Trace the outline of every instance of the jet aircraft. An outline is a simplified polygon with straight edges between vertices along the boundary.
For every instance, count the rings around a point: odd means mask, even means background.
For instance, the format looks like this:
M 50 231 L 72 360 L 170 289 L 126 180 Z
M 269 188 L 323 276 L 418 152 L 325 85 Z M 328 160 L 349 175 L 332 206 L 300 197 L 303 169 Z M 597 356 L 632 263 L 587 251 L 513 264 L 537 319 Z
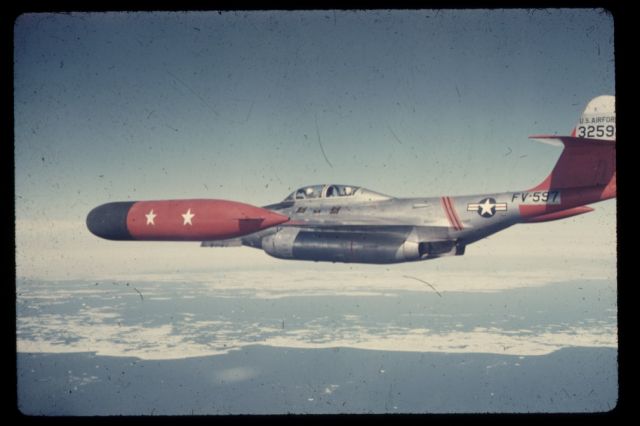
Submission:
M 87 228 L 97 236 L 111 240 L 197 241 L 208 247 L 247 246 L 264 250 L 268 254 L 279 259 L 382 264 L 423 260 L 463 254 L 467 245 L 517 224 L 546 222 L 570 217 L 594 211 L 588 204 L 616 197 L 616 147 L 615 96 L 598 96 L 588 103 L 570 136 L 538 135 L 530 138 L 565 147 L 551 173 L 539 184 L 524 190 L 464 196 L 397 198 L 354 185 L 332 184 L 310 185 L 297 189 L 280 202 L 262 207 L 227 200 L 205 199 L 168 200 L 107 203 L 97 207 L 87 215 Z

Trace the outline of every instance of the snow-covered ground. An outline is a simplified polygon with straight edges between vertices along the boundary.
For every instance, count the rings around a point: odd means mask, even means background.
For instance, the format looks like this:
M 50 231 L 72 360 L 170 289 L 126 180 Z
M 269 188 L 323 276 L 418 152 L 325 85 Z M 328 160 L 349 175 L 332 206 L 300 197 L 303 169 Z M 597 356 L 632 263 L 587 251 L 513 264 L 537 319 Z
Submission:
M 478 264 L 481 275 L 456 272 L 454 259 L 429 270 L 424 264 L 395 267 L 351 267 L 347 265 L 291 263 L 288 267 L 247 270 L 232 267 L 218 272 L 165 275 L 143 274 L 126 279 L 55 281 L 17 279 L 18 388 L 20 409 L 32 414 L 182 414 L 400 412 L 567 411 L 600 411 L 614 408 L 617 397 L 617 330 L 616 283 L 605 264 L 593 264 L 593 271 L 582 271 L 570 281 L 571 266 L 563 280 L 510 268 L 492 272 Z M 236 397 L 242 394 L 252 394 L 242 404 Z M 356 396 L 363 392 L 374 395 L 369 399 Z M 106 403 L 93 403 L 115 393 Z
M 346 347 L 363 349 L 424 352 L 463 352 L 532 355 L 546 354 L 565 347 L 617 347 L 616 282 L 599 280 L 570 281 L 515 287 L 504 290 L 483 286 L 474 291 L 474 284 L 465 284 L 446 274 L 432 281 L 412 279 L 413 275 L 404 275 L 394 279 L 391 271 L 358 278 L 357 273 L 329 273 L 317 279 L 306 278 L 304 270 L 284 273 L 253 271 L 229 271 L 210 281 L 195 282 L 122 281 L 20 282 L 18 298 L 18 351 L 23 352 L 95 352 L 100 355 L 133 356 L 145 359 L 168 359 L 212 355 L 258 343 L 270 346 L 309 348 Z M 328 280 L 325 289 L 319 286 L 320 280 Z M 502 286 L 508 285 L 510 277 L 504 276 Z

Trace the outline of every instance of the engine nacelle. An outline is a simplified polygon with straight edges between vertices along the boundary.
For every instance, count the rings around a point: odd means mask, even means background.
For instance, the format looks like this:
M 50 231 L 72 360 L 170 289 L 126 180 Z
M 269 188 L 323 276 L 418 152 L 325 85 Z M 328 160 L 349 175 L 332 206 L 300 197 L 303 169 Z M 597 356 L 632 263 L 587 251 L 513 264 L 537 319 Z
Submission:
M 262 247 L 265 252 L 276 258 L 351 263 L 349 262 L 382 264 L 421 260 L 451 254 L 459 254 L 463 253 L 454 241 L 420 242 L 415 238 L 416 232 L 369 232 L 347 231 L 321 231 L 287 227 L 262 239 Z

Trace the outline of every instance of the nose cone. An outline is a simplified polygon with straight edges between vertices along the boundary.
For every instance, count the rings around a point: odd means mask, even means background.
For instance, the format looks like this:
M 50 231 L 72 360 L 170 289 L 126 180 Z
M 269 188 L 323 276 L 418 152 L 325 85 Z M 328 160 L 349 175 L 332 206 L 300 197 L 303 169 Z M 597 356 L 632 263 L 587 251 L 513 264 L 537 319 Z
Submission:
M 99 237 L 111 240 L 131 240 L 133 239 L 127 227 L 127 216 L 130 209 L 134 202 L 114 202 L 101 205 L 93 209 L 88 215 L 86 220 L 87 228 L 95 235 Z

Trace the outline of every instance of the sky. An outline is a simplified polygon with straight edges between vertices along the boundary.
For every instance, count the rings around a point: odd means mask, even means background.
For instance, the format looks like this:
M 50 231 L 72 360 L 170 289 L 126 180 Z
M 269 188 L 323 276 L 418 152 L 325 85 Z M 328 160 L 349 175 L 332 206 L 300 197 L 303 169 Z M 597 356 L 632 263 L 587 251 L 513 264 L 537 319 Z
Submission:
M 233 266 L 283 267 L 284 262 L 248 248 L 221 250 L 199 248 L 197 243 L 122 243 L 100 240 L 86 231 L 85 218 L 91 208 L 109 201 L 184 198 L 221 198 L 263 205 L 281 200 L 300 185 L 330 182 L 357 185 L 387 194 L 406 197 L 473 194 L 530 188 L 548 175 L 561 150 L 531 141 L 526 136 L 544 133 L 569 134 L 589 99 L 614 92 L 613 19 L 605 12 L 596 9 L 548 10 L 357 11 L 24 14 L 15 22 L 14 65 L 16 259 L 18 276 L 38 278 L 82 278 L 156 272 L 204 270 Z M 517 227 L 468 248 L 467 255 L 538 258 L 560 255 L 580 259 L 576 265 L 589 266 L 590 257 L 615 258 L 615 200 L 598 204 L 594 213 L 555 223 Z

